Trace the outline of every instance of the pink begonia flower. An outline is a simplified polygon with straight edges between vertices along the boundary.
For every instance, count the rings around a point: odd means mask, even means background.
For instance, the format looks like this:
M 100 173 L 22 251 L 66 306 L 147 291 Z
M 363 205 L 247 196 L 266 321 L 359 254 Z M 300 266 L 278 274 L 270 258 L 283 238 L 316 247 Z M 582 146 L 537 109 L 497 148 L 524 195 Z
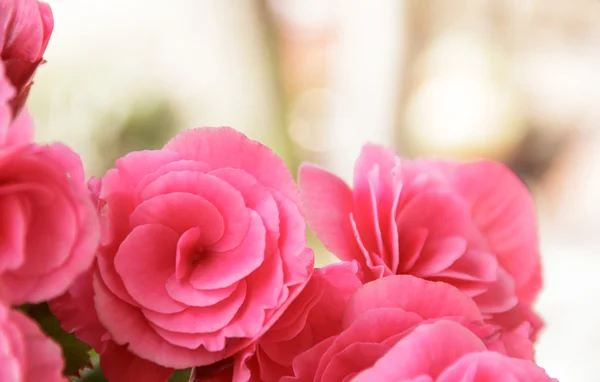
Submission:
M 94 305 L 93 274 L 93 268 L 77 278 L 69 288 L 66 293 L 50 301 L 49 305 L 53 314 L 58 318 L 63 329 L 68 332 L 74 333 L 76 337 L 90 345 L 100 355 L 100 365 L 104 375 L 110 382 L 126 382 L 133 381 L 156 382 L 167 382 L 174 370 L 160 366 L 154 363 L 140 358 L 130 352 L 126 346 L 116 344 L 99 320 Z
M 14 121 L 13 111 L 10 105 L 10 101 L 14 97 L 15 91 L 5 75 L 3 65 L 0 61 L 0 147 L 5 146 L 12 146 L 26 144 L 31 142 L 33 134 L 32 122 L 28 112 L 23 109 Z
M 532 362 L 489 351 L 481 314 L 476 304 L 457 289 L 443 282 L 434 282 L 406 275 L 392 275 L 364 285 L 355 292 L 349 300 L 343 316 L 343 329 L 340 334 L 325 339 L 296 357 L 293 362 L 294 376 L 282 377 L 281 382 L 303 381 L 330 382 L 355 380 L 360 381 L 433 381 L 440 377 L 442 381 L 484 381 L 485 365 L 488 359 L 498 359 L 505 368 L 507 373 L 517 375 L 525 369 L 526 376 L 545 376 L 534 381 L 551 380 Z M 480 354 L 480 356 L 462 359 L 466 355 L 472 353 Z M 453 379 L 447 375 L 462 377 Z
M 453 162 L 428 160 L 412 161 L 400 159 L 392 150 L 373 145 L 366 145 L 356 163 L 352 191 L 341 179 L 313 165 L 303 165 L 300 170 L 299 182 L 309 225 L 330 251 L 342 260 L 358 260 L 366 281 L 394 274 L 409 274 L 430 280 L 447 282 L 457 287 L 476 301 L 488 321 L 502 326 L 509 331 L 528 329 L 533 339 L 543 322 L 530 309 L 541 287 L 541 272 L 534 204 L 526 186 L 505 166 L 491 161 L 480 161 L 462 164 Z
M 309 280 L 314 262 L 313 252 L 306 246 L 305 227 L 297 186 L 282 160 L 266 147 L 229 128 L 202 128 L 183 132 L 174 138 L 161 150 L 133 152 L 118 160 L 115 167 L 102 178 L 99 203 L 103 232 L 94 279 L 95 307 L 100 321 L 116 344 L 123 345 L 136 356 L 166 367 L 179 369 L 210 364 L 232 356 L 255 342 L 280 316 Z
M 0 57 L 6 69 L 6 75 L 16 90 L 10 102 L 15 118 L 25 103 L 31 87 L 33 76 L 37 68 L 43 61 L 43 56 L 49 41 L 54 25 L 52 13 L 49 5 L 35 0 L 0 0 Z
M 34 321 L 21 312 L 9 308 L 0 302 L 0 381 L 37 382 L 41 381 L 54 382 L 65 382 L 69 380 L 61 375 L 64 365 L 61 348 L 44 334 Z
M 341 332 L 343 313 L 349 298 L 362 284 L 357 275 L 357 263 L 343 262 L 329 265 L 323 268 L 317 269 L 304 289 L 292 303 L 281 317 L 261 338 L 251 349 L 236 356 L 229 366 L 228 380 L 236 382 L 251 381 L 278 381 L 284 376 L 293 375 L 292 362 L 295 357 L 323 340 Z M 216 382 L 214 367 L 198 368 L 198 376 L 210 381 Z M 217 370 L 219 376 L 225 372 Z
M 49 299 L 64 293 L 72 281 L 91 266 L 100 237 L 98 218 L 85 185 L 82 165 L 79 157 L 66 146 L 59 144 L 44 146 L 32 144 L 24 145 L 0 145 L 0 230 L 3 234 L 0 238 L 0 297 L 11 304 L 36 303 Z M 15 123 L 30 123 L 23 112 Z

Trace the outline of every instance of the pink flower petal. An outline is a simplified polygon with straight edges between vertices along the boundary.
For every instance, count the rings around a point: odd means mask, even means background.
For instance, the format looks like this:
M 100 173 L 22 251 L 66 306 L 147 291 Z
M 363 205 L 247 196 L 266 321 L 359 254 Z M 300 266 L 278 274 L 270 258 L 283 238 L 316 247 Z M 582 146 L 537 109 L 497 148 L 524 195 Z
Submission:
M 403 187 L 399 185 L 395 187 L 395 192 L 391 209 L 391 213 L 387 217 L 388 220 L 387 225 L 387 230 L 388 232 L 386 241 L 388 246 L 388 258 L 385 260 L 392 273 L 397 273 L 400 261 L 400 247 L 398 226 L 396 220 L 398 213 L 401 192 Z
M 173 345 L 161 338 L 150 326 L 147 320 L 138 308 L 128 304 L 114 295 L 103 282 L 96 272 L 94 279 L 94 289 L 96 293 L 95 303 L 99 318 L 110 333 L 113 340 L 118 344 L 122 345 L 129 344 L 127 349 L 134 354 L 163 366 L 180 369 L 211 364 L 227 357 L 225 352 L 210 352 L 201 347 L 193 350 Z
M 529 192 L 523 183 L 507 168 L 501 164 L 489 161 L 481 161 L 457 166 L 452 175 L 457 188 L 470 203 L 474 220 L 486 236 L 489 243 L 505 270 L 514 277 L 517 293 L 526 286 L 534 273 L 539 273 L 539 254 L 537 228 L 534 202 Z M 527 297 L 526 302 L 530 302 L 539 290 L 527 292 L 523 297 Z M 502 187 L 497 186 L 502 183 Z
M 517 305 L 518 299 L 514 293 L 514 283 L 512 279 L 500 266 L 497 271 L 498 276 L 495 282 L 491 284 L 485 292 L 473 298 L 484 314 L 491 313 L 500 313 L 505 312 Z
M 281 357 L 279 346 L 272 346 L 273 342 L 277 345 L 284 341 L 290 340 L 301 334 L 307 323 L 308 316 L 314 307 L 322 297 L 323 292 L 317 288 L 321 285 L 320 279 L 314 276 L 311 280 L 282 316 L 271 329 L 267 331 L 260 342 L 260 347 L 268 353 L 270 353 L 268 348 L 273 347 L 277 350 L 273 351 L 275 357 Z M 328 326 L 326 322 L 323 326 Z
M 339 178 L 315 166 L 308 164 L 302 164 L 299 171 L 299 184 L 309 225 L 316 235 L 333 254 L 343 260 L 361 260 L 360 251 L 356 242 L 350 220 L 353 206 L 352 192 L 348 186 Z
M 131 184 L 130 180 L 125 177 L 126 176 L 117 169 L 113 169 L 108 171 L 102 179 L 100 191 L 98 195 L 99 203 L 104 203 L 104 211 L 99 210 L 101 218 L 105 220 L 105 224 L 109 229 L 106 236 L 102 238 L 102 245 L 109 247 L 113 244 L 124 238 L 130 230 L 129 216 L 134 210 L 136 205 L 130 192 Z
M 408 380 L 422 375 L 426 375 L 434 378 L 466 353 L 485 351 L 485 347 L 479 338 L 461 325 L 453 322 L 443 320 L 432 324 L 423 324 L 418 326 L 400 341 L 370 368 L 359 374 L 354 380 L 358 382 L 374 381 L 389 382 Z M 461 379 L 453 379 L 457 381 Z
M 199 289 L 217 289 L 224 288 L 246 277 L 263 263 L 265 256 L 265 236 L 266 232 L 261 219 L 256 212 L 249 210 L 250 216 L 250 226 L 243 241 L 237 247 L 225 252 L 204 252 L 197 261 L 195 267 L 190 276 L 190 283 L 195 287 Z
M 263 341 L 257 351 L 257 360 L 260 370 L 260 378 L 263 380 L 274 380 L 278 381 L 281 376 L 292 374 L 291 366 L 294 359 L 297 355 L 311 348 L 314 344 L 320 342 L 315 340 L 309 327 L 303 326 L 301 331 L 296 333 L 293 342 L 285 346 L 281 346 L 283 343 Z M 267 375 L 271 376 L 269 379 Z
M 468 318 L 474 321 L 481 321 L 482 317 L 476 304 L 468 297 L 452 286 L 444 283 L 428 281 L 408 275 L 393 275 L 369 283 L 360 288 L 349 300 L 344 317 L 344 326 L 348 327 L 364 313 L 374 309 L 380 309 L 384 307 L 397 307 L 409 312 L 414 312 L 424 319 L 460 316 Z
M 59 178 L 65 177 L 69 180 L 68 184 L 72 187 L 85 192 L 87 197 L 87 192 L 88 190 L 85 183 L 85 174 L 80 156 L 70 148 L 60 143 L 56 143 L 48 146 L 43 146 L 39 153 L 41 156 L 41 161 L 51 161 L 56 164 L 56 170 Z
M 535 352 L 533 344 L 529 338 L 531 331 L 531 325 L 527 322 L 523 322 L 519 327 L 511 331 L 503 330 L 498 339 L 486 344 L 488 349 L 511 357 L 534 361 L 534 354 Z
M 24 238 L 26 242 L 20 266 L 2 275 L 2 294 L 14 304 L 31 303 L 40 302 L 64 293 L 73 279 L 86 270 L 92 263 L 99 238 L 99 226 L 94 207 L 83 182 L 83 173 L 79 157 L 64 145 L 41 146 L 31 145 L 15 151 L 3 159 L 7 160 L 2 171 L 3 183 L 9 185 L 2 187 L 2 191 L 18 198 L 27 221 L 27 229 Z
M 322 380 L 323 376 L 331 361 L 337 354 L 357 342 L 368 343 L 381 343 L 390 337 L 408 330 L 413 326 L 423 320 L 417 314 L 397 308 L 388 308 L 384 307 L 379 309 L 374 310 L 364 313 L 339 335 L 323 355 L 320 360 L 319 366 L 315 373 L 315 380 Z
M 392 257 L 385 252 L 387 252 L 383 245 L 382 230 L 380 224 L 380 219 L 378 207 L 378 198 L 379 190 L 381 190 L 380 181 L 379 166 L 377 166 L 369 172 L 367 180 L 368 187 L 371 205 L 372 216 L 373 216 L 372 222 L 373 236 L 377 245 L 377 249 L 376 253 L 383 259 L 388 259 Z M 385 222 L 389 222 L 389 219 L 381 219 Z
M 3 195 L 0 199 L 0 209 L 2 213 L 0 217 L 0 230 L 3 234 L 0 243 L 0 271 L 4 271 L 8 269 L 14 269 L 24 262 L 25 241 L 28 217 L 19 198 L 12 195 Z
M 210 175 L 217 177 L 225 181 L 235 188 L 242 196 L 247 208 L 254 210 L 261 218 L 266 229 L 266 246 L 265 253 L 269 254 L 273 252 L 277 247 L 280 229 L 280 221 L 279 220 L 280 214 L 278 205 L 272 195 L 273 190 L 269 190 L 264 187 L 251 175 L 242 170 L 229 168 L 213 170 Z
M 46 4 L 31 0 L 24 1 L 8 1 L 0 2 L 0 46 L 1 58 L 6 68 L 6 75 L 17 91 L 10 103 L 13 110 L 13 115 L 17 115 L 22 108 L 25 102 L 32 84 L 32 78 L 37 68 L 42 62 L 42 58 L 53 28 L 53 19 L 50 7 Z
M 389 346 L 377 343 L 354 343 L 334 356 L 326 368 L 320 381 L 344 381 L 345 377 L 353 375 L 371 366 L 380 358 L 388 352 Z M 382 381 L 379 377 L 370 381 Z
M 181 156 L 174 152 L 163 150 L 145 150 L 141 151 L 132 152 L 117 160 L 116 165 L 117 170 L 127 182 L 131 190 L 134 190 L 137 184 L 141 182 L 147 175 L 156 172 L 163 166 L 169 163 L 182 159 Z
M 193 227 L 184 232 L 177 243 L 176 256 L 175 277 L 180 280 L 189 275 L 191 271 L 199 253 L 197 247 L 198 241 L 201 231 L 198 227 Z
M 495 256 L 491 253 L 470 248 L 467 248 L 463 255 L 459 258 L 448 268 L 439 272 L 436 277 L 440 278 L 444 277 L 459 280 L 482 282 L 487 284 L 495 281 L 497 277 L 498 267 L 498 262 Z M 452 280 L 451 284 L 455 284 Z
M 258 335 L 260 330 L 266 331 L 270 326 L 265 325 L 266 315 L 265 310 L 277 307 L 279 303 L 278 298 L 283 287 L 284 289 L 283 278 L 282 264 L 280 255 L 276 253 L 265 259 L 262 265 L 247 278 L 248 287 L 247 299 L 237 315 L 223 331 L 229 337 L 241 337 L 252 338 Z M 278 307 L 282 314 L 287 304 Z M 290 298 L 288 304 L 292 302 Z
M 222 238 L 225 232 L 225 223 L 218 209 L 208 200 L 200 196 L 192 194 L 180 192 L 173 193 L 156 196 L 143 202 L 134 210 L 129 219 L 132 227 L 148 224 L 159 224 L 167 226 L 178 233 L 182 234 L 193 227 L 199 230 L 197 241 L 201 246 L 209 246 L 215 243 Z
M 2 48 L 3 58 L 7 57 L 16 56 L 24 60 L 35 61 L 40 59 L 45 49 L 51 32 L 53 28 L 53 20 L 49 5 L 35 1 L 21 1 L 17 3 L 4 3 L 0 6 L 3 16 L 1 25 L 7 34 L 3 39 L 3 44 Z
M 77 217 L 68 196 L 59 194 L 54 196 L 53 200 L 43 200 L 39 198 L 32 198 L 28 199 L 30 211 L 35 210 L 35 214 L 28 213 L 29 220 L 27 236 L 26 253 L 25 261 L 16 272 L 21 275 L 36 275 L 47 272 L 58 267 L 66 261 L 71 253 L 73 243 L 78 233 L 77 226 Z M 43 257 L 44 261 L 40 261 Z
M 175 332 L 190 333 L 200 333 L 213 332 L 222 329 L 229 324 L 239 310 L 246 297 L 246 283 L 241 281 L 235 291 L 227 298 L 215 304 L 205 307 L 188 307 L 184 310 L 176 313 L 170 314 L 159 313 L 155 311 L 143 310 L 144 316 L 155 325 L 164 329 Z
M 538 333 L 544 325 L 543 320 L 535 313 L 530 305 L 526 305 L 522 303 L 518 303 L 513 309 L 493 316 L 492 323 L 500 325 L 508 330 L 514 330 L 522 326 L 524 322 L 528 323 L 530 327 L 530 331 L 529 336 L 532 341 L 535 341 Z
M 13 158 L 12 169 L 2 172 L 13 185 L 22 188 L 9 190 L 4 187 L 4 192 L 17 194 L 28 220 L 26 251 L 25 261 L 15 273 L 22 275 L 38 275 L 56 268 L 65 262 L 72 253 L 76 234 L 85 239 L 91 236 L 97 239 L 97 232 L 91 227 L 85 227 L 90 230 L 81 232 L 77 229 L 83 219 L 94 224 L 96 219 L 89 219 L 88 215 L 93 213 L 83 181 L 83 172 L 80 159 L 71 149 L 59 144 L 47 146 L 32 146 Z M 86 269 L 92 261 L 94 248 L 90 248 L 83 256 Z M 44 257 L 44 261 L 38 260 Z
M 199 306 L 197 307 L 209 306 L 223 300 L 228 297 L 237 289 L 238 282 L 224 288 L 219 289 L 203 290 L 195 288 L 194 286 L 190 284 L 189 279 L 178 279 L 174 274 L 167 280 L 166 287 L 167 292 L 174 300 L 190 306 Z
M 59 267 L 49 272 L 26 277 L 14 274 L 4 274 L 3 279 L 4 285 L 11 299 L 15 303 L 29 302 L 34 303 L 41 302 L 64 293 L 75 277 L 88 269 L 93 259 L 94 252 L 98 245 L 99 233 L 98 221 L 93 212 L 93 207 L 86 199 L 78 211 L 79 219 L 78 235 L 72 246 L 68 259 Z
M 31 382 L 37 381 L 66 382 L 67 378 L 63 377 L 62 372 L 64 365 L 61 348 L 43 333 L 36 323 L 21 312 L 1 305 L 0 310 L 0 377 L 19 377 L 18 381 Z M 10 381 L 15 379 L 6 379 Z
M 401 243 L 405 237 L 410 238 L 414 233 L 418 235 L 423 231 L 427 230 L 427 239 L 424 243 L 419 255 L 412 268 L 404 268 L 408 264 L 401 259 L 400 268 L 404 272 L 408 272 L 420 277 L 433 276 L 447 268 L 463 255 L 466 248 L 466 242 L 463 238 L 467 236 L 470 228 L 470 218 L 468 209 L 465 203 L 455 195 L 449 192 L 432 190 L 421 193 L 412 199 L 403 210 L 401 210 L 397 218 L 398 230 Z M 403 256 L 401 244 L 399 256 Z
M 308 350 L 302 353 L 294 359 L 293 366 L 295 377 L 285 377 L 280 380 L 282 382 L 293 382 L 297 381 L 308 382 L 314 382 L 313 378 L 318 367 L 321 358 L 334 342 L 336 338 L 334 337 L 330 337 L 314 346 Z
M 210 167 L 207 163 L 190 160 L 182 159 L 161 165 L 158 169 L 145 175 L 139 182 L 136 187 L 134 193 L 137 197 L 145 187 L 160 177 L 170 172 L 177 171 L 190 171 L 203 173 L 207 173 L 210 171 Z
M 313 266 L 314 258 L 311 251 L 306 251 L 306 225 L 298 206 L 286 199 L 276 192 L 273 192 L 273 196 L 276 202 L 280 212 L 280 228 L 279 247 L 283 262 L 284 278 L 286 284 L 290 285 L 302 283 L 306 280 Z
M 363 278 L 367 281 L 369 281 L 391 275 L 391 271 L 387 265 L 383 263 L 383 259 L 379 256 L 370 254 L 364 245 L 361 238 L 353 215 L 351 215 L 350 220 L 354 235 L 360 250 L 361 257 L 356 259 L 359 264 L 365 263 Z
M 421 256 L 411 270 L 411 274 L 424 278 L 437 276 L 441 272 L 450 267 L 464 254 L 467 249 L 467 241 L 464 237 L 456 236 L 438 239 L 436 242 L 426 246 L 422 251 Z
M 170 276 L 175 272 L 175 254 L 178 237 L 174 231 L 164 226 L 154 224 L 136 227 L 124 241 L 115 257 L 115 268 L 121 277 L 128 292 L 132 298 L 142 306 L 160 313 L 171 313 L 183 311 L 187 306 L 173 300 L 166 291 L 165 285 Z
M 160 195 L 172 193 L 188 193 L 200 196 L 211 202 L 221 214 L 224 221 L 225 231 L 222 238 L 208 249 L 215 251 L 226 251 L 236 247 L 244 238 L 249 226 L 249 214 L 241 194 L 226 182 L 214 176 L 202 173 L 190 171 L 179 171 L 168 173 L 156 179 L 140 192 L 140 197 L 145 201 Z
M 139 306 L 137 302 L 130 296 L 119 274 L 115 268 L 114 259 L 115 253 L 112 253 L 112 250 L 106 251 L 101 248 L 97 257 L 98 271 L 102 276 L 103 282 L 108 289 L 122 300 L 127 303 L 134 306 Z M 114 252 L 118 252 L 116 248 Z
M 17 146 L 26 145 L 32 142 L 33 136 L 33 121 L 27 109 L 25 107 L 17 116 L 15 120 L 7 127 L 3 137 L 2 134 L 2 119 L 6 117 L 0 117 L 0 146 L 4 145 L 9 146 Z M 1 114 L 4 111 L 0 111 Z
M 235 168 L 243 170 L 250 174 L 262 185 L 279 191 L 296 204 L 301 205 L 300 199 L 296 185 L 284 162 L 267 147 L 255 141 L 250 140 L 243 134 L 233 129 L 227 127 L 215 128 L 206 127 L 188 130 L 176 136 L 165 145 L 165 149 L 176 151 L 185 158 L 208 163 L 213 168 Z
M 293 359 L 296 353 L 285 352 L 283 354 L 277 349 L 272 349 L 274 353 L 269 353 L 267 349 L 259 348 L 252 355 L 253 357 L 245 363 L 251 363 L 250 367 L 246 366 L 249 370 L 248 373 L 256 378 L 259 377 L 261 381 L 268 382 L 278 382 L 282 376 L 294 374 L 279 363 L 272 362 L 275 356 L 280 356 L 284 359 Z M 303 346 L 302 350 L 309 348 L 311 346 Z
M 270 191 L 274 191 L 264 187 L 250 174 L 242 170 L 230 168 L 222 168 L 210 172 L 211 175 L 225 181 L 238 191 L 242 196 L 247 207 L 257 212 L 265 222 L 265 227 L 270 231 L 275 232 L 279 232 L 279 223 L 277 205 Z
M 156 333 L 171 344 L 193 350 L 203 347 L 208 351 L 212 351 L 219 352 L 226 348 L 227 344 L 227 339 L 220 331 L 208 333 L 186 333 L 170 331 L 150 323 Z
M 394 199 L 397 194 L 396 190 L 400 185 L 398 177 L 399 176 L 400 162 L 392 150 L 375 145 L 367 144 L 363 148 L 355 166 L 353 190 L 354 204 L 354 215 L 356 219 L 357 227 L 364 245 L 369 252 L 377 253 L 384 258 L 388 258 L 383 251 L 382 231 L 388 233 L 386 227 L 380 224 L 387 224 L 391 220 L 385 216 L 391 213 L 392 207 L 395 202 Z M 378 213 L 379 208 L 382 213 L 381 218 Z
M 531 361 L 522 360 L 514 358 L 510 358 L 494 352 L 480 352 L 466 355 L 445 371 L 437 380 L 439 382 L 451 382 L 455 381 L 476 382 L 493 382 L 498 380 L 499 375 L 504 379 L 513 381 L 534 382 L 554 381 L 545 372 L 544 370 Z
M 488 284 L 484 282 L 458 279 L 451 277 L 447 278 L 438 276 L 427 279 L 431 281 L 443 282 L 451 285 L 455 287 L 460 290 L 464 294 L 472 298 L 476 296 L 485 292 L 488 288 Z

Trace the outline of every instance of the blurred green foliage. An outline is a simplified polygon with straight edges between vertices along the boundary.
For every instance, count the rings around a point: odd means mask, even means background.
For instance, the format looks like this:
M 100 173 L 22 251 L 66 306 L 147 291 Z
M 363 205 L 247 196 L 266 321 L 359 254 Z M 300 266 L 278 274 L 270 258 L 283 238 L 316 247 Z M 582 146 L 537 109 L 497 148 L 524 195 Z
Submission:
M 179 117 L 175 107 L 166 99 L 149 97 L 138 102 L 124 119 L 109 116 L 102 121 L 102 126 L 111 126 L 111 130 L 117 132 L 113 134 L 106 134 L 104 128 L 94 129 L 100 133 L 95 141 L 102 160 L 99 174 L 104 174 L 108 169 L 113 168 L 117 159 L 133 151 L 159 149 L 176 133 L 179 127 Z

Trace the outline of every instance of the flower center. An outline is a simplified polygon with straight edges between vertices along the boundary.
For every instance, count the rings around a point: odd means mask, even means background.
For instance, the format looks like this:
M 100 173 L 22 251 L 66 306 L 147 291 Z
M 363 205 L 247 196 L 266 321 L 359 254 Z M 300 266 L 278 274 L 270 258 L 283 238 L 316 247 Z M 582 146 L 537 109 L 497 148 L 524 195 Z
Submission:
M 195 227 L 190 229 L 189 229 L 182 234 L 177 244 L 177 248 L 175 270 L 175 275 L 178 280 L 180 280 L 188 276 L 193 269 L 194 266 L 202 256 L 202 249 L 198 247 L 198 240 L 200 236 L 200 227 Z

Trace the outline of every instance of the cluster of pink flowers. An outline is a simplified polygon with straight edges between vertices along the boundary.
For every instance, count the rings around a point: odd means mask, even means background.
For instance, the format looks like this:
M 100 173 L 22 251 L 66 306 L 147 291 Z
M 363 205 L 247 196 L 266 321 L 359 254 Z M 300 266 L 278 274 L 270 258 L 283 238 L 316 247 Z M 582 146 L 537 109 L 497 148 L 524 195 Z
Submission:
M 100 235 L 100 230 L 93 203 L 85 186 L 83 169 L 79 156 L 62 144 L 39 145 L 32 142 L 32 121 L 24 105 L 31 86 L 34 73 L 40 64 L 53 27 L 53 19 L 49 6 L 33 0 L 4 1 L 0 2 L 0 247 L 0 382 L 67 381 L 63 373 L 63 359 L 60 346 L 46 336 L 35 321 L 18 309 L 19 305 L 40 303 L 65 293 L 75 277 L 86 271 L 92 266 Z
M 306 164 L 299 169 L 299 188 L 282 160 L 266 147 L 229 128 L 199 128 L 180 133 L 159 150 L 133 152 L 116 161 L 115 168 L 86 184 L 80 158 L 63 144 L 39 145 L 32 141 L 32 120 L 23 106 L 52 31 L 53 21 L 49 7 L 34 0 L 0 0 L 0 258 L 0 382 L 68 381 L 61 349 L 21 307 L 46 302 L 64 330 L 91 346 L 99 356 L 101 369 L 109 381 L 166 382 L 177 369 L 191 369 L 189 381 L 497 381 L 553 381 L 534 361 L 534 341 L 543 324 L 531 307 L 542 285 L 534 203 L 524 184 L 503 165 L 489 161 L 464 163 L 436 160 L 406 161 L 387 148 L 366 144 L 356 164 L 352 188 L 328 171 Z M 312 231 L 341 262 L 314 269 L 314 252 L 307 246 L 305 216 Z

